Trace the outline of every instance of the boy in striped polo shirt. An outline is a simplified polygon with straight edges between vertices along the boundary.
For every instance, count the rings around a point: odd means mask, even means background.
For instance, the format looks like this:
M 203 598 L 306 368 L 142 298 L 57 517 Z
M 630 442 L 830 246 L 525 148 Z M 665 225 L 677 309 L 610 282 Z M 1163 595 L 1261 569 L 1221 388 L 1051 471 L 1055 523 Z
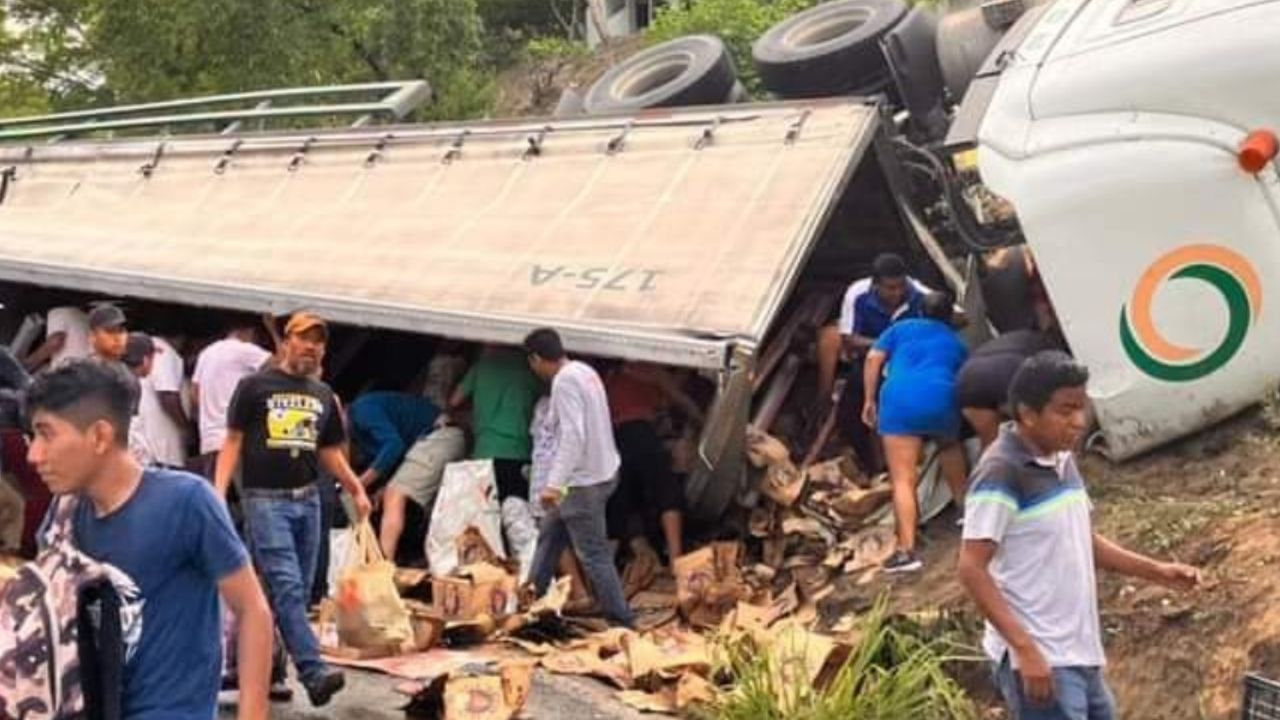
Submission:
M 1199 584 L 1199 570 L 1185 565 L 1161 562 L 1127 551 L 1093 531 L 1089 497 L 1072 453 L 1086 429 L 1088 371 L 1064 353 L 1050 350 L 1029 358 L 1014 376 L 1009 393 L 1014 421 L 1005 425 L 972 474 L 958 571 L 962 583 L 987 620 L 984 648 L 995 667 L 996 683 L 1015 720 L 1111 720 L 1116 716 L 1113 699 L 1101 671 L 1105 662 L 1098 608 L 1095 567 L 1189 591 Z

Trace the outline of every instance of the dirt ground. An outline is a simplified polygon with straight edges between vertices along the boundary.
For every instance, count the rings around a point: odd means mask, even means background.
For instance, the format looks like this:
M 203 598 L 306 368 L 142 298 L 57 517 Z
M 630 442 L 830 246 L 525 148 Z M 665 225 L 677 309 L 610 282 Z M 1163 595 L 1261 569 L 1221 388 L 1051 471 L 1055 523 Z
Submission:
M 1171 448 L 1119 466 L 1092 455 L 1081 462 L 1096 506 L 1096 528 L 1133 549 L 1199 566 L 1205 573 L 1204 587 L 1193 594 L 1181 594 L 1125 578 L 1102 575 L 1100 596 L 1109 663 L 1108 675 L 1123 717 L 1147 720 L 1226 720 L 1238 717 L 1243 675 L 1249 670 L 1280 679 L 1280 493 L 1280 431 L 1265 412 L 1254 412 Z M 941 610 L 958 614 L 976 647 L 977 617 L 954 580 L 953 570 L 959 534 L 952 517 L 942 516 L 927 529 L 925 553 L 928 566 L 922 577 L 861 587 L 846 586 L 824 606 L 824 615 L 834 617 L 868 602 L 888 586 L 896 609 L 906 612 Z M 984 673 L 973 667 L 971 683 L 980 702 L 990 699 Z

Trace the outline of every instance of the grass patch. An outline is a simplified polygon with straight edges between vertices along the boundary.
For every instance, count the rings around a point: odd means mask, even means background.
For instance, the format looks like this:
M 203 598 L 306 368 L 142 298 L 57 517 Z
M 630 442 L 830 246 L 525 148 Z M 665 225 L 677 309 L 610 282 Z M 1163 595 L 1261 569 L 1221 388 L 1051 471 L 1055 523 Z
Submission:
M 864 619 L 855 635 L 858 639 L 837 662 L 827 664 L 815 682 L 804 669 L 808 649 L 783 642 L 768 643 L 757 635 L 733 634 L 718 636 L 713 644 L 716 660 L 713 676 L 723 683 L 713 702 L 690 713 L 700 720 L 953 720 L 973 720 L 978 716 L 973 702 L 946 669 L 950 663 L 971 661 L 947 636 L 930 637 L 927 629 L 912 622 L 889 617 L 886 599 L 882 598 Z

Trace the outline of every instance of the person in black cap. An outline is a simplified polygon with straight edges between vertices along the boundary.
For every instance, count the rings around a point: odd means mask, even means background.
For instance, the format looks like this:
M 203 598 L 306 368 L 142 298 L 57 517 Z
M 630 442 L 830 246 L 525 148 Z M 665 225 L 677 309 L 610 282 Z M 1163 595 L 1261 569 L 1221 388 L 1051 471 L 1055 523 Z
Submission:
M 116 305 L 111 303 L 103 303 L 93 308 L 89 315 L 90 338 L 93 356 L 99 359 L 115 361 L 122 361 L 125 355 L 128 338 L 126 314 Z

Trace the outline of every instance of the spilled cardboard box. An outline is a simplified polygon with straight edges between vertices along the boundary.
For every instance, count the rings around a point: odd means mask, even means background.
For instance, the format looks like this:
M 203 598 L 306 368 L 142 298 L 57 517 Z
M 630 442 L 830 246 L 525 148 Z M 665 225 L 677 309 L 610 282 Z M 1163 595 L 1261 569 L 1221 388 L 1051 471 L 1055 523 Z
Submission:
M 480 563 L 459 568 L 453 576 L 432 578 L 432 610 L 436 617 L 450 623 L 459 622 L 471 622 L 484 615 L 497 620 L 515 612 L 517 604 L 517 581 L 514 575 L 503 568 L 487 563 Z

